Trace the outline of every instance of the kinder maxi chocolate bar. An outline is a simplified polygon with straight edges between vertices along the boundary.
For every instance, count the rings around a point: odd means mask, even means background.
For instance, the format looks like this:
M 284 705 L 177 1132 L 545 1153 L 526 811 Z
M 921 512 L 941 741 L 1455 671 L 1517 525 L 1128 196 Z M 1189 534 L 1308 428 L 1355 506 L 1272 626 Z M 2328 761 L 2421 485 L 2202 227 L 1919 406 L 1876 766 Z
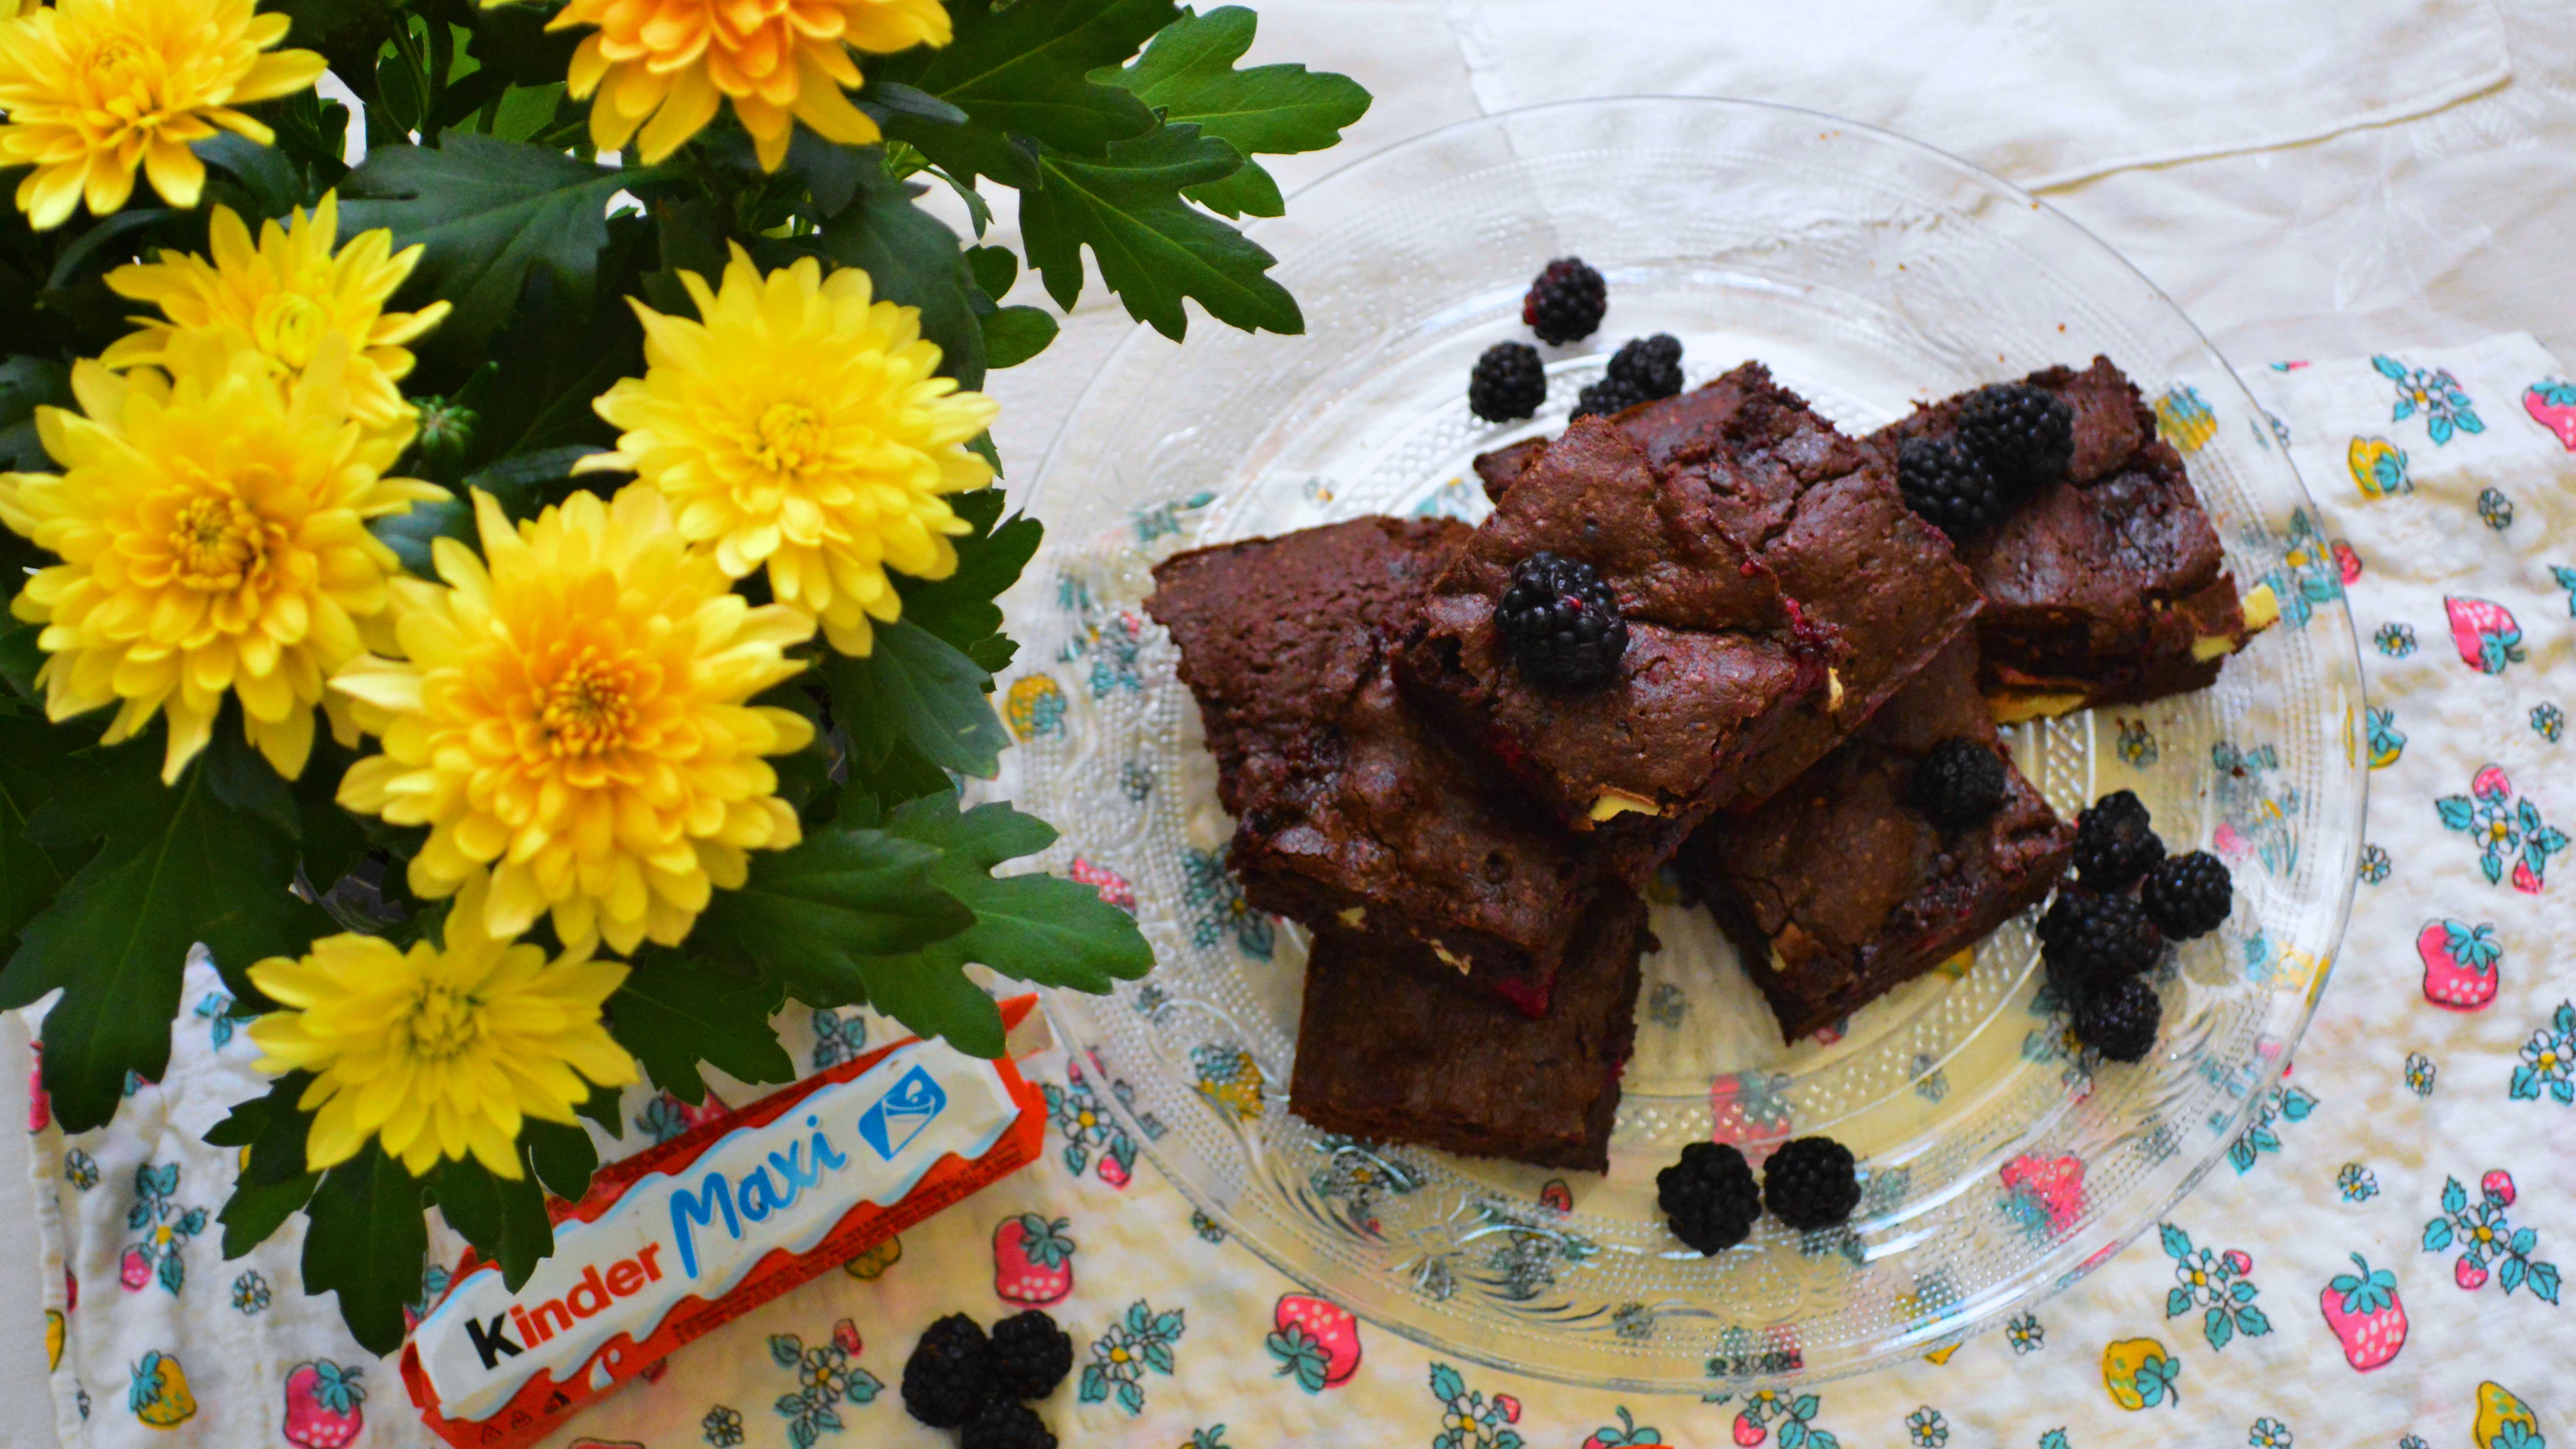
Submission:
M 579 1204 L 551 1201 L 556 1249 L 515 1293 L 505 1286 L 498 1266 L 467 1256 L 448 1292 L 415 1329 L 401 1356 L 402 1376 L 429 1429 L 459 1449 L 517 1449 L 546 1435 L 566 1416 L 695 1339 L 1034 1160 L 1043 1147 L 1044 1099 L 1009 1060 L 973 1059 L 940 1042 L 911 1039 L 838 1066 L 600 1172 Z M 1004 1020 L 1016 1025 L 1035 998 L 1007 1003 Z

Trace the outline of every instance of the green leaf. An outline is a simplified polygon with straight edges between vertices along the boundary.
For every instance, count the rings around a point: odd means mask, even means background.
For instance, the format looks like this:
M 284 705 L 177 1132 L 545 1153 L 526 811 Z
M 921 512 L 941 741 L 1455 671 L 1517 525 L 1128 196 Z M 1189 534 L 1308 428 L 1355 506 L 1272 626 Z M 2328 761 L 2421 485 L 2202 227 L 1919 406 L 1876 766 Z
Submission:
M 885 174 L 879 152 L 871 152 L 869 164 L 863 168 L 858 198 L 802 244 L 835 264 L 863 268 L 871 278 L 876 298 L 920 308 L 922 335 L 941 349 L 940 373 L 955 379 L 963 391 L 981 388 L 986 366 L 984 339 L 968 297 L 969 278 L 956 237 L 944 224 L 912 202 L 928 188 L 896 181 Z
M 307 1172 L 306 1148 L 311 1116 L 297 1105 L 313 1079 L 310 1072 L 298 1071 L 276 1078 L 265 1095 L 235 1104 L 227 1116 L 203 1134 L 210 1146 L 248 1147 L 251 1151 L 239 1177 L 243 1183 L 271 1186 Z
M 306 1209 L 310 1220 L 301 1263 L 304 1286 L 309 1294 L 337 1293 L 341 1315 L 357 1340 L 372 1352 L 387 1356 L 399 1348 L 404 1334 L 402 1308 L 420 1294 L 427 1243 L 421 1184 L 371 1142 L 358 1156 L 324 1174 Z
M 56 359 L 22 355 L 0 360 L 0 467 L 26 471 L 52 471 L 58 466 L 42 448 L 33 418 L 38 406 L 72 407 L 76 404 L 68 385 L 69 369 Z M 14 595 L 18 581 L 12 577 L 5 592 Z
M 238 702 L 227 700 L 218 716 L 212 739 L 199 760 L 209 788 L 224 806 L 239 814 L 262 821 L 293 839 L 301 832 L 302 816 L 289 783 L 277 774 L 265 757 L 243 736 Z
M 1010 306 L 996 309 L 981 316 L 982 338 L 986 364 L 990 369 L 1004 369 L 1021 365 L 1045 350 L 1059 333 L 1059 322 L 1050 312 L 1032 306 Z
M 1006 247 L 986 245 L 968 248 L 964 253 L 976 286 L 994 300 L 1007 294 L 1017 277 L 1018 257 Z
M 923 955 L 960 966 L 972 961 L 1018 980 L 1103 994 L 1118 980 L 1138 979 L 1151 969 L 1154 957 L 1131 916 L 1105 903 L 1095 888 L 1041 873 L 994 878 L 990 871 L 1002 862 L 1046 849 L 1058 836 L 1052 825 L 1000 803 L 982 805 L 960 815 L 953 794 L 914 800 L 897 809 L 886 827 L 895 834 L 943 849 L 930 880 L 975 911 L 976 923 L 961 934 L 926 946 Z
M 278 829 L 221 805 L 202 765 L 192 767 L 173 788 L 160 785 L 158 736 L 109 755 L 109 767 L 65 790 L 30 819 L 29 833 L 39 844 L 60 849 L 104 836 L 98 852 L 22 931 L 20 945 L 0 974 L 0 1005 L 24 1006 L 59 986 L 64 992 L 44 1021 L 44 1084 L 67 1131 L 81 1131 L 107 1123 L 119 1102 L 126 1071 L 158 1081 L 168 1062 L 170 1023 L 177 1014 L 184 963 L 192 944 L 204 941 L 237 997 L 251 994 L 243 972 L 260 958 L 302 952 L 322 917 L 290 894 L 292 845 Z
M 443 1218 L 485 1257 L 501 1265 L 505 1286 L 514 1292 L 553 1249 L 551 1225 L 537 1177 L 523 1166 L 522 1175 L 515 1180 L 498 1177 L 478 1160 L 443 1160 L 430 1177 L 431 1190 Z
M 336 791 L 354 754 L 323 733 L 315 739 L 313 751 L 301 776 L 291 787 L 300 821 L 298 848 L 303 877 L 317 895 L 324 892 L 358 863 L 368 849 L 366 832 L 350 812 L 336 803 Z
M 1183 190 L 1229 176 L 1243 163 L 1240 151 L 1187 125 L 1166 125 L 1137 140 L 1113 143 L 1104 162 L 1049 153 L 1041 158 L 1044 185 L 1021 193 L 1020 219 L 1029 257 L 1058 306 L 1071 309 L 1082 287 L 1081 249 L 1089 246 L 1105 282 L 1118 293 L 1130 316 L 1177 340 L 1187 331 L 1182 299 L 1195 298 L 1216 319 L 1241 329 L 1293 334 L 1303 331 L 1302 315 L 1290 294 L 1265 274 L 1276 258 L 1235 229 L 1183 201 Z
M 467 133 L 445 135 L 437 147 L 395 146 L 375 150 L 343 181 L 343 228 L 350 234 L 378 227 L 391 228 L 397 249 L 418 243 L 427 248 L 411 280 L 411 290 L 452 300 L 456 309 L 428 339 L 442 356 L 475 357 L 511 315 L 531 270 L 547 269 L 576 310 L 586 309 L 602 251 L 609 243 L 606 203 L 617 191 L 641 184 L 656 174 L 648 169 L 609 169 L 541 147 Z
M 963 975 L 955 963 L 927 952 L 872 960 L 865 965 L 866 1003 L 921 1036 L 941 1038 L 969 1055 L 995 1060 L 1004 1053 L 1006 1035 L 995 1000 Z
M 639 1060 L 655 1085 L 694 1106 L 704 1100 L 705 1084 L 697 1066 L 703 1061 L 745 1082 L 786 1082 L 796 1077 L 794 1064 L 768 1022 L 783 1000 L 783 988 L 773 979 L 739 974 L 656 946 L 639 953 L 630 964 L 630 975 L 605 1008 L 611 1034 Z
M 330 63 L 331 71 L 352 88 L 362 101 L 372 105 L 376 99 L 374 72 L 378 53 L 400 21 L 390 0 L 278 0 L 263 8 L 289 16 L 291 25 L 286 45 L 320 52 Z
M 567 1124 L 530 1119 L 523 1122 L 522 1137 L 537 1177 L 546 1190 L 568 1201 L 578 1201 L 585 1192 L 599 1162 L 596 1146 L 586 1129 L 577 1123 Z
M 221 169 L 237 181 L 256 212 L 249 218 L 255 233 L 260 220 L 282 217 L 305 202 L 303 179 L 281 151 L 272 146 L 263 145 L 231 131 L 218 131 L 213 137 L 193 143 L 189 149 L 205 163 Z
M 916 624 L 903 620 L 875 627 L 873 653 L 863 657 L 833 656 L 822 670 L 833 701 L 835 715 L 849 732 L 854 752 L 870 764 L 883 759 L 894 744 L 903 743 L 937 766 L 988 779 L 998 770 L 999 753 L 1010 741 L 988 698 L 993 676 L 951 644 Z
M 1367 90 L 1345 75 L 1311 72 L 1302 64 L 1276 64 L 1233 70 L 1256 36 L 1257 18 L 1252 10 L 1228 5 L 1202 16 L 1186 11 L 1159 33 L 1135 63 L 1101 78 L 1136 94 L 1171 124 L 1190 124 L 1246 154 L 1289 154 L 1327 149 L 1339 142 L 1341 131 L 1364 115 L 1372 100 Z M 1284 209 L 1275 181 L 1249 158 L 1235 175 L 1189 189 L 1187 196 L 1225 215 L 1279 216 Z
M 902 619 L 962 650 L 970 650 L 1000 632 L 1003 612 L 994 601 L 1016 582 L 1042 540 L 1043 528 L 1036 520 L 1017 514 L 997 528 L 980 528 L 977 534 L 957 540 L 958 568 L 946 579 L 922 586 L 905 595 Z M 999 489 L 954 496 L 951 502 L 989 492 L 998 497 Z
M 320 1177 L 306 1172 L 275 1183 L 263 1184 L 239 1181 L 216 1219 L 223 1225 L 221 1252 L 225 1261 L 236 1260 L 272 1236 L 288 1217 L 305 1207 L 313 1196 Z
M 1178 13 L 1170 0 L 1044 0 L 996 8 L 992 0 L 957 0 L 948 7 L 955 33 L 951 43 L 936 50 L 918 49 L 886 60 L 872 72 L 873 82 L 909 85 L 965 110 L 968 122 L 960 126 L 900 112 L 887 115 L 885 129 L 968 183 L 983 174 L 1022 188 L 1038 184 L 1037 145 L 1080 156 L 1101 156 L 1112 142 L 1140 136 L 1155 124 L 1150 108 L 1125 90 L 1090 79 L 1094 70 L 1121 65 Z
M 69 766 L 58 731 L 40 720 L 0 715 L 0 940 L 12 936 L 53 898 L 63 881 L 62 870 L 51 854 L 28 837 L 28 820 L 61 788 Z

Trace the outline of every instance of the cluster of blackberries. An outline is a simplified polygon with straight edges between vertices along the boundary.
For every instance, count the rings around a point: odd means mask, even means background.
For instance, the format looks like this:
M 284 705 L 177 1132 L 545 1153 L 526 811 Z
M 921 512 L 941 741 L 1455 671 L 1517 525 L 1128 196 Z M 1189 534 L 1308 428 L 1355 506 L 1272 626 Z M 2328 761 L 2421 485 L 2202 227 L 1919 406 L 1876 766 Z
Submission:
M 1523 675 L 1542 688 L 1571 692 L 1598 688 L 1613 679 L 1629 642 L 1628 628 L 1614 591 L 1591 565 L 1541 550 L 1517 563 L 1495 613 L 1495 627 Z
M 2061 891 L 2037 927 L 2051 985 L 2068 1007 L 2077 1039 L 2113 1060 L 2135 1063 L 2151 1052 L 2161 1023 L 2161 1003 L 2145 977 L 2166 942 L 2193 938 L 2214 930 L 2232 912 L 2232 877 L 2223 862 L 2202 851 L 2169 858 L 2146 809 L 2133 792 L 2124 790 L 2103 797 L 2080 815 L 2073 852 L 2076 880 Z
M 1522 319 L 1544 343 L 1563 346 L 1596 332 L 1606 311 L 1606 283 L 1600 273 L 1577 257 L 1553 260 L 1534 281 L 1523 300 Z M 1681 342 L 1661 333 L 1628 341 L 1612 355 L 1602 379 L 1582 389 L 1571 417 L 1615 413 L 1636 404 L 1677 395 L 1682 387 Z M 1482 353 L 1471 373 L 1467 399 L 1473 415 L 1493 423 L 1532 417 L 1546 402 L 1547 380 L 1539 351 L 1524 342 L 1503 342 Z
M 990 1334 L 964 1313 L 947 1315 L 930 1324 L 903 1367 L 901 1393 L 906 1410 L 917 1420 L 932 1427 L 959 1429 L 961 1449 L 1055 1449 L 1058 1440 L 1027 1402 L 1049 1397 L 1071 1370 L 1072 1346 L 1069 1336 L 1044 1312 L 1032 1309 L 996 1323 Z
M 2073 455 L 2073 413 L 2067 401 L 2044 389 L 2026 384 L 1995 384 L 1973 392 L 1957 411 L 1955 438 L 1909 437 L 1900 444 L 1897 463 L 1900 490 L 1910 508 L 1957 539 L 1964 539 L 1996 523 L 2009 506 L 2064 475 Z
M 1787 1141 L 1766 1160 L 1759 1189 L 1747 1159 L 1732 1145 L 1705 1141 L 1687 1145 L 1676 1162 L 1658 1172 L 1658 1200 L 1676 1237 L 1703 1255 L 1715 1254 L 1744 1241 L 1765 1206 L 1786 1225 L 1806 1231 L 1827 1228 L 1846 1223 L 1862 1196 L 1854 1156 L 1846 1147 L 1826 1137 L 1806 1137 Z

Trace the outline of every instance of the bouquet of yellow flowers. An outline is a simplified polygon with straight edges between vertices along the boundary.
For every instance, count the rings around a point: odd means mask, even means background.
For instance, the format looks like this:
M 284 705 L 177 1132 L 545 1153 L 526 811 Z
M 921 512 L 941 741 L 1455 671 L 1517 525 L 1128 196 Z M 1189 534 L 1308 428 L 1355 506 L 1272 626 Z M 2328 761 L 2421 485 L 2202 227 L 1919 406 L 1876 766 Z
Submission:
M 617 1090 L 642 1078 L 695 1104 L 706 1064 L 755 1083 L 793 1075 L 769 1019 L 786 1003 L 864 1004 L 982 1055 L 1003 1050 L 994 1000 L 964 970 L 1098 993 L 1152 965 L 1134 921 L 1078 882 L 996 868 L 1047 849 L 1056 832 L 1003 803 L 961 808 L 960 779 L 992 776 L 1006 739 L 988 695 L 1014 651 L 996 604 L 1038 546 L 1040 524 L 1006 512 L 984 375 L 1040 354 L 1058 330 L 1047 307 L 1002 304 L 1025 260 L 1059 309 L 1080 295 L 1085 247 L 1132 317 L 1179 337 L 1188 300 L 1238 328 L 1298 332 L 1299 310 L 1231 219 L 1283 209 L 1256 155 L 1326 148 L 1369 102 L 1351 80 L 1282 64 L 1239 69 L 1255 18 L 1152 0 L 287 0 L 0 0 L 0 348 L 0 949 L 0 1007 L 44 1000 L 43 1086 L 66 1129 L 108 1122 L 130 1082 L 163 1073 L 187 954 L 206 946 L 276 1083 L 206 1134 L 246 1163 L 221 1219 L 229 1258 L 305 1213 L 304 1279 L 378 1352 L 395 1347 L 421 1283 L 428 1206 L 519 1281 L 552 1249 L 543 1193 L 579 1197 L 598 1161 L 582 1115 L 618 1131 Z M 988 242 L 989 187 L 1017 192 L 1020 252 Z M 953 192 L 968 238 L 919 205 L 933 183 Z

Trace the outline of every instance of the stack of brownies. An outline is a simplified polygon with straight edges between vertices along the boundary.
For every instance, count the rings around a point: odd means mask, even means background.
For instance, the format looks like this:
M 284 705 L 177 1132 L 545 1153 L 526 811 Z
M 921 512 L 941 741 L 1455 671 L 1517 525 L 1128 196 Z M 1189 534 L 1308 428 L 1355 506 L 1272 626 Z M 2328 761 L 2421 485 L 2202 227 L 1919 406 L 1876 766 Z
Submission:
M 2205 512 L 2133 385 L 2102 360 L 2027 378 L 2022 395 L 2071 418 L 2073 446 L 2012 492 L 2000 517 L 1946 533 L 1907 505 L 1898 458 L 1960 428 L 1960 398 L 1929 406 L 1869 438 L 1847 438 L 1754 362 L 1703 386 L 1477 459 L 1494 511 L 1484 523 L 1373 517 L 1181 554 L 1160 565 L 1148 609 L 1175 637 L 1236 828 L 1229 859 L 1254 907 L 1301 922 L 1313 933 L 1290 1109 L 1324 1129 L 1560 1168 L 1602 1169 L 1632 1031 L 1646 916 L 1638 892 L 1667 862 L 1718 917 L 1791 1041 L 1832 1022 L 1977 940 L 2045 895 L 2065 865 L 2073 831 L 2009 764 L 1994 721 L 2201 688 L 2252 630 Z

